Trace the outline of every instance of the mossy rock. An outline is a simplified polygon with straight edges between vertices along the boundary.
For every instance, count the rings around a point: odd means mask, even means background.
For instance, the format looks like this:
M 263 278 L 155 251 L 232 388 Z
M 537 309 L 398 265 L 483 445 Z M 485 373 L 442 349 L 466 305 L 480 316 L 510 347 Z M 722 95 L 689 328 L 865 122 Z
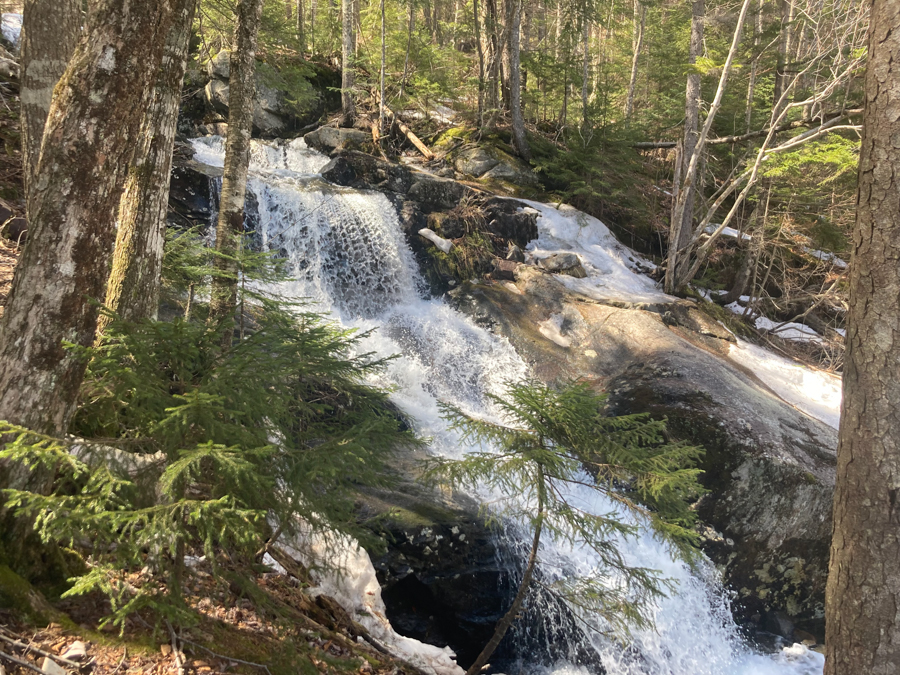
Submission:
M 0 608 L 10 610 L 16 615 L 20 616 L 33 623 L 46 623 L 55 612 L 43 596 L 31 586 L 32 585 L 6 565 L 0 565 Z

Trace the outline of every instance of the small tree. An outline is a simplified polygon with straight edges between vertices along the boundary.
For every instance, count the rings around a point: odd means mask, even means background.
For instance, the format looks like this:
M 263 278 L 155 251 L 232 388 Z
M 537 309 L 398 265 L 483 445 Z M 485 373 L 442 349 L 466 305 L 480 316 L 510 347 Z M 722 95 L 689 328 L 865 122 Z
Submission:
M 510 426 L 474 418 L 449 404 L 443 407 L 446 418 L 463 434 L 463 441 L 491 444 L 495 452 L 473 452 L 460 460 L 434 459 L 425 475 L 457 486 L 484 487 L 506 495 L 494 513 L 526 524 L 533 532 L 532 545 L 519 587 L 510 609 L 497 624 L 494 634 L 466 675 L 476 675 L 487 662 L 520 611 L 533 576 L 542 537 L 546 532 L 555 540 L 589 546 L 598 556 L 599 568 L 594 578 L 581 578 L 558 590 L 565 598 L 603 617 L 617 631 L 626 633 L 631 625 L 648 626 L 647 604 L 672 584 L 652 569 L 629 566 L 613 540 L 617 537 L 634 535 L 640 527 L 633 522 L 644 522 L 680 556 L 691 560 L 696 536 L 691 528 L 696 516 L 688 505 L 703 492 L 697 481 L 700 470 L 694 467 L 703 449 L 680 443 L 666 442 L 664 422 L 650 419 L 648 415 L 603 416 L 604 396 L 596 393 L 585 383 L 574 383 L 556 391 L 540 383 L 528 382 L 511 385 L 506 397 L 491 396 Z M 574 505 L 567 494 L 571 486 L 586 486 L 609 497 L 619 508 L 604 514 L 591 514 Z

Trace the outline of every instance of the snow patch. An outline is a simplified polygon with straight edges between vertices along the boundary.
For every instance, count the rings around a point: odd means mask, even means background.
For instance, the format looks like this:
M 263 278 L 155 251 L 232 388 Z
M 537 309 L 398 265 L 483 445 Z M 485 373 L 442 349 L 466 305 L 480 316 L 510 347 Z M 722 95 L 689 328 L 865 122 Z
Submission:
M 568 205 L 562 204 L 557 208 L 543 203 L 522 200 L 537 212 L 538 238 L 528 244 L 527 250 L 536 258 L 545 258 L 553 254 L 567 252 L 576 254 L 581 260 L 588 277 L 582 279 L 561 275 L 555 278 L 571 290 L 598 300 L 617 300 L 625 302 L 670 302 L 675 299 L 656 288 L 655 282 L 641 272 L 654 269 L 655 265 L 619 242 L 601 221 Z
M 768 331 L 782 339 L 803 342 L 812 342 L 823 343 L 823 337 L 813 329 L 803 324 L 792 322 L 781 323 L 773 321 L 763 316 L 759 316 L 755 321 L 755 325 L 758 330 Z
M 18 48 L 22 27 L 22 23 L 23 19 L 22 14 L 14 13 L 3 13 L 0 19 L 0 29 L 4 38 L 15 47 Z
M 752 371 L 755 375 L 785 401 L 807 414 L 837 429 L 839 425 L 842 391 L 841 378 L 831 373 L 810 368 L 796 363 L 760 347 L 738 339 L 738 343 L 729 345 L 729 358 Z
M 547 320 L 538 324 L 539 332 L 545 337 L 562 347 L 567 348 L 571 346 L 571 339 L 563 335 L 561 331 L 564 320 L 564 317 L 560 314 L 554 314 Z
M 751 236 L 745 233 L 742 233 L 731 227 L 726 226 L 719 235 L 734 238 L 740 238 L 743 240 L 752 240 Z M 705 227 L 704 232 L 711 235 L 717 230 L 720 224 L 710 224 Z
M 803 247 L 804 252 L 819 260 L 826 262 L 831 262 L 836 267 L 840 269 L 845 269 L 849 266 L 847 262 L 839 258 L 833 253 L 807 248 L 809 247 Z
M 454 651 L 448 647 L 439 648 L 396 633 L 387 618 L 380 586 L 369 555 L 353 538 L 336 533 L 325 534 L 306 531 L 303 537 L 304 544 L 299 546 L 288 543 L 285 547 L 290 555 L 306 563 L 327 560 L 333 568 L 324 568 L 310 565 L 316 585 L 308 590 L 312 596 L 326 595 L 334 599 L 379 642 L 396 656 L 413 664 L 429 675 L 464 675 L 464 670 L 456 664 Z M 275 562 L 267 559 L 267 565 Z M 273 565 L 277 570 L 281 566 Z
M 443 238 L 438 235 L 432 230 L 428 228 L 423 228 L 418 231 L 419 235 L 430 241 L 440 250 L 446 254 L 454 247 L 452 241 Z

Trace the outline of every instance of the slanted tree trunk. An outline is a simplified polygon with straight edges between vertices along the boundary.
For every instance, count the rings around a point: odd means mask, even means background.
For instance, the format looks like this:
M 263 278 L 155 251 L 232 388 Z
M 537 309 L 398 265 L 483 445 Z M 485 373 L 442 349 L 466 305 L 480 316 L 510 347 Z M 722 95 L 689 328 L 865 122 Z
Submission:
M 510 16 L 509 37 L 508 41 L 509 49 L 509 59 L 510 107 L 512 123 L 513 144 L 520 157 L 527 161 L 531 155 L 526 136 L 524 119 L 521 101 L 520 31 L 522 8 L 522 0 L 507 0 L 511 3 Z
M 20 258 L 0 328 L 0 418 L 54 435 L 64 433 L 76 403 L 86 364 L 63 346 L 64 340 L 88 347 L 94 339 L 98 311 L 93 299 L 103 297 L 115 236 L 115 221 L 122 190 L 138 143 L 142 113 L 147 109 L 176 0 L 147 0 L 137 3 L 120 0 L 94 0 L 87 27 L 56 92 L 47 119 L 44 144 L 34 184 L 29 240 Z
M 41 145 L 54 87 L 65 70 L 79 38 L 82 21 L 81 1 L 77 0 L 26 0 L 24 4 L 21 43 L 21 65 L 20 90 L 23 174 L 26 198 L 26 212 L 30 219 L 29 205 L 40 155 Z
M 169 31 L 150 104 L 143 119 L 140 133 L 142 143 L 127 179 L 119 210 L 115 249 L 106 295 L 106 306 L 125 320 L 135 321 L 157 317 L 173 148 L 183 80 L 186 68 L 190 35 L 197 0 L 176 0 L 175 18 Z M 109 316 L 104 314 L 98 321 L 98 335 L 104 331 L 109 322 Z
M 232 343 L 234 328 L 232 321 L 236 307 L 239 270 L 236 259 L 239 254 L 241 238 L 243 234 L 244 207 L 250 156 L 250 146 L 255 89 L 255 55 L 263 0 L 242 0 L 238 6 L 233 49 L 231 55 L 229 89 L 229 118 L 221 193 L 216 235 L 216 271 L 211 290 L 209 321 L 211 328 L 221 325 L 223 348 L 227 349 Z
M 865 93 L 864 129 L 860 155 L 856 219 L 850 273 L 850 302 L 834 502 L 833 536 L 826 596 L 826 675 L 861 673 L 880 675 L 897 672 L 900 655 L 900 492 L 900 269 L 897 240 L 900 235 L 900 211 L 897 207 L 897 195 L 900 191 L 900 156 L 892 148 L 900 134 L 897 110 L 900 105 L 900 5 L 894 0 L 873 0 L 871 8 Z
M 342 81 L 341 90 L 342 112 L 341 126 L 351 127 L 356 116 L 355 105 L 352 91 L 355 84 L 354 62 L 355 56 L 353 0 L 342 0 L 341 6 L 342 10 Z
M 631 72 L 626 98 L 625 113 L 626 126 L 630 124 L 633 113 L 636 81 L 638 73 L 638 65 L 639 57 L 642 47 L 646 17 L 646 7 L 638 0 L 634 0 L 633 48 Z
M 685 125 L 681 157 L 681 172 L 684 176 L 697 147 L 701 93 L 701 73 L 691 71 L 688 75 L 686 88 Z M 673 218 L 671 225 L 670 245 L 680 248 L 686 246 L 691 239 L 695 193 L 695 185 L 691 184 L 684 196 L 684 209 L 680 212 L 677 223 Z M 705 11 L 705 0 L 693 0 L 692 8 L 691 37 L 689 51 L 689 64 L 693 66 L 703 50 Z M 676 197 L 681 186 L 675 185 Z

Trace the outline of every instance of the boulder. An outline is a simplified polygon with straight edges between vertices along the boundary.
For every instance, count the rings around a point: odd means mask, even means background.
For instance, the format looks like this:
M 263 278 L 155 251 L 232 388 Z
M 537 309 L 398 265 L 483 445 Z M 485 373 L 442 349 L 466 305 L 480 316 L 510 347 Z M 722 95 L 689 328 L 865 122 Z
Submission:
M 461 237 L 467 233 L 466 223 L 462 220 L 451 213 L 435 212 L 428 215 L 428 227 L 442 236 L 446 238 L 453 239 Z
M 274 106 L 273 90 L 266 88 L 265 98 L 254 101 L 253 118 L 253 129 L 255 133 L 265 137 L 275 137 L 286 132 L 289 127 L 289 119 L 269 110 L 265 106 Z M 208 103 L 217 111 L 224 115 L 228 114 L 229 85 L 222 80 L 212 79 L 206 86 L 204 91 Z
M 414 173 L 413 182 L 407 194 L 408 199 L 418 202 L 425 212 L 449 210 L 457 206 L 466 194 L 475 194 L 472 190 L 466 186 L 453 180 L 440 178 L 424 173 Z
M 411 170 L 401 165 L 385 161 L 359 151 L 338 150 L 330 152 L 336 160 L 342 161 L 330 163 L 323 169 L 322 174 L 328 180 L 336 184 L 364 189 L 375 189 L 387 193 L 406 194 L 412 184 Z M 319 143 L 324 136 L 329 136 L 330 132 L 319 134 L 312 132 L 312 143 Z M 309 146 L 311 134 L 307 134 L 306 139 Z M 329 175 L 325 175 L 326 169 Z
M 499 163 L 479 177 L 484 180 L 491 180 L 500 181 L 513 184 L 517 186 L 529 186 L 536 185 L 538 181 L 530 166 L 519 160 L 514 160 L 510 158 Z
M 466 148 L 459 152 L 454 160 L 454 164 L 457 170 L 462 173 L 477 177 L 481 176 L 498 165 L 500 161 L 490 156 L 484 148 L 476 146 Z
M 217 207 L 213 202 L 212 180 L 222 176 L 222 169 L 207 166 L 191 159 L 176 157 L 172 170 L 169 195 L 169 204 L 170 222 L 176 227 L 209 226 L 212 214 Z
M 525 263 L 525 254 L 519 246 L 513 244 L 508 247 L 508 250 L 506 256 L 506 260 L 521 263 Z
M 327 127 L 323 126 L 305 135 L 304 139 L 308 146 L 328 155 L 343 150 L 364 150 L 371 147 L 372 141 L 371 135 L 355 129 Z
M 735 594 L 734 610 L 738 621 L 763 629 L 791 625 L 785 637 L 793 639 L 793 630 L 809 631 L 822 642 L 824 591 L 827 576 L 835 463 L 836 431 L 781 400 L 751 373 L 727 358 L 730 343 L 703 327 L 715 322 L 695 318 L 700 313 L 690 302 L 614 306 L 593 301 L 568 290 L 552 276 L 524 264 L 515 269 L 516 286 L 464 284 L 450 293 L 459 309 L 508 340 L 531 366 L 536 377 L 553 385 L 580 378 L 609 393 L 608 409 L 613 414 L 646 413 L 666 420 L 673 436 L 706 447 L 703 482 L 710 492 L 696 507 L 706 526 L 704 549 L 722 572 L 725 581 Z M 542 331 L 550 319 L 559 330 Z M 677 321 L 664 322 L 661 316 L 667 313 Z
M 226 50 L 222 50 L 213 58 L 207 63 L 207 72 L 210 79 L 230 80 L 230 51 Z
M 538 259 L 537 263 L 539 267 L 553 273 L 563 274 L 577 278 L 585 278 L 587 274 L 582 265 L 577 255 L 569 252 L 553 254 L 544 258 Z
M 493 277 L 496 279 L 514 281 L 516 272 L 521 263 L 517 261 L 506 259 L 506 260 L 498 258 L 494 260 L 494 266 Z
M 13 217 L 7 219 L 0 227 L 0 234 L 6 239 L 19 244 L 24 244 L 27 239 L 27 232 L 28 226 L 25 217 Z
M 492 197 L 483 206 L 487 228 L 491 233 L 508 240 L 521 248 L 525 248 L 529 242 L 538 238 L 537 218 L 538 212 L 518 200 L 496 197 Z

